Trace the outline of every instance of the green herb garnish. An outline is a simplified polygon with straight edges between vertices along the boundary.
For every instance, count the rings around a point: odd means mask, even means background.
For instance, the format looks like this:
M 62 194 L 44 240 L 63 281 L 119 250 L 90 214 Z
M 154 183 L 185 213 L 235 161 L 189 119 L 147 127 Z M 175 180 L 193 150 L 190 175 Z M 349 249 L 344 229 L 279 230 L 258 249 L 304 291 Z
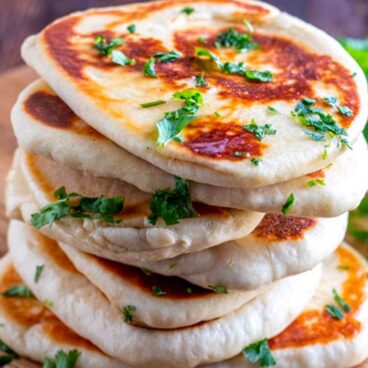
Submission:
M 140 107 L 145 108 L 153 107 L 156 106 L 166 103 L 166 101 L 164 100 L 158 100 L 150 102 L 140 104 Z
M 154 57 L 151 57 L 146 64 L 145 63 L 142 70 L 146 76 L 155 78 L 157 77 L 155 69 L 155 61 Z
M 268 106 L 267 109 L 268 111 L 273 113 L 278 114 L 280 113 L 277 109 L 271 106 Z
M 275 360 L 269 347 L 268 340 L 264 338 L 264 340 L 259 341 L 248 346 L 242 350 L 243 355 L 253 364 L 258 364 L 262 368 L 272 366 L 276 364 L 276 360 Z
M 251 50 L 258 49 L 259 45 L 252 40 L 252 33 L 240 33 L 233 28 L 231 28 L 226 31 L 218 35 L 217 41 L 216 43 L 216 47 L 234 47 L 237 51 L 241 52 L 245 52 Z
M 1 295 L 8 298 L 12 297 L 29 298 L 34 298 L 34 295 L 30 289 L 25 285 L 21 284 L 22 285 L 17 285 L 12 287 L 1 293 Z
M 313 187 L 318 185 L 323 186 L 325 185 L 325 181 L 324 179 L 316 178 L 318 179 L 311 180 L 307 182 L 307 187 Z
M 285 216 L 289 213 L 292 208 L 292 207 L 295 202 L 295 197 L 294 193 L 290 193 L 290 194 L 287 199 L 285 203 L 282 208 L 282 212 Z
M 152 273 L 152 271 L 146 268 L 141 268 L 141 270 L 146 276 L 150 276 Z
M 43 304 L 50 308 L 53 307 L 54 304 L 53 301 L 49 300 L 50 299 L 45 299 L 43 302 Z
M 203 102 L 202 92 L 194 90 L 185 90 L 180 92 L 176 92 L 173 96 L 174 99 L 184 100 L 184 105 L 181 109 L 174 111 L 164 113 L 164 117 L 157 122 L 158 136 L 156 143 L 159 146 L 164 146 L 172 140 L 176 138 L 185 127 L 197 117 L 196 114 Z
M 273 80 L 273 76 L 271 72 L 269 71 L 263 71 L 247 70 L 243 62 L 233 63 L 227 62 L 222 65 L 222 71 L 229 74 L 235 74 L 243 76 L 252 81 L 265 82 L 270 82 Z
M 164 52 L 157 52 L 155 55 L 157 62 L 164 62 L 162 63 L 170 62 L 177 59 L 181 57 L 182 55 L 180 52 L 176 51 L 172 50 L 174 51 Z
M 251 161 L 253 165 L 258 166 L 259 166 L 259 165 L 262 161 L 261 159 L 257 158 L 253 158 L 249 161 Z
M 184 7 L 181 11 L 181 13 L 185 13 L 186 15 L 190 15 L 196 10 L 193 7 L 187 6 L 188 7 Z
M 136 60 L 133 58 L 129 58 L 121 51 L 117 50 L 113 50 L 112 53 L 112 62 L 116 64 L 124 66 L 128 65 L 133 66 L 136 64 Z
M 81 354 L 80 352 L 76 350 L 72 350 L 68 352 L 65 352 L 61 350 L 59 350 L 56 354 L 54 359 L 48 358 L 45 359 L 43 364 L 43 368 L 75 368 L 78 359 Z
M 67 217 L 94 219 L 100 219 L 113 224 L 120 222 L 114 220 L 112 216 L 121 212 L 123 208 L 124 200 L 121 196 L 106 198 L 102 196 L 98 198 L 86 197 L 76 193 L 67 193 L 65 187 L 61 187 L 54 193 L 54 197 L 59 200 L 45 206 L 37 213 L 33 213 L 31 216 L 31 224 L 38 229 L 46 225 L 50 226 L 56 221 L 62 218 Z
M 113 38 L 109 43 L 107 42 L 105 37 L 101 35 L 100 35 L 95 38 L 94 42 L 94 46 L 99 52 L 101 56 L 106 56 L 111 55 L 113 50 L 124 43 L 124 40 L 120 38 Z
M 124 320 L 127 323 L 131 323 L 133 320 L 133 312 L 137 311 L 136 310 L 136 306 L 132 305 L 128 305 L 123 308 Z
M 201 36 L 197 38 L 197 42 L 198 42 L 202 44 L 206 44 L 207 42 L 207 40 L 202 36 Z
M 152 290 L 154 296 L 158 296 L 158 297 L 166 295 L 166 293 L 161 287 L 157 286 L 154 286 L 153 285 Z
M 339 320 L 343 319 L 344 317 L 344 315 L 340 308 L 334 305 L 326 305 L 325 307 L 325 311 L 333 318 Z
M 239 157 L 250 158 L 251 156 L 252 155 L 248 152 L 239 151 L 235 151 L 233 154 L 234 157 Z
M 133 34 L 134 33 L 136 32 L 136 26 L 135 24 L 131 24 L 127 26 L 127 28 L 128 32 Z
M 152 195 L 152 199 L 150 205 L 151 214 L 149 217 L 149 222 L 154 226 L 157 222 L 158 218 L 162 218 L 166 225 L 171 225 L 178 224 L 180 219 L 195 217 L 199 216 L 193 207 L 190 194 L 188 181 L 175 176 L 175 189 L 168 189 L 158 190 Z
M 192 294 L 193 291 L 192 288 L 188 287 L 186 289 L 187 294 Z
M 258 140 L 262 141 L 265 137 L 265 135 L 274 135 L 278 132 L 275 130 L 271 128 L 273 127 L 269 124 L 266 124 L 262 126 L 258 126 L 256 122 L 252 119 L 250 124 L 244 126 L 243 128 L 247 131 L 253 134 L 257 137 Z
M 343 271 L 348 271 L 350 270 L 350 266 L 348 265 L 338 265 L 337 268 L 338 270 Z
M 208 86 L 208 82 L 204 79 L 204 72 L 202 72 L 202 73 L 196 76 L 196 87 L 204 87 Z
M 5 353 L 5 355 L 1 355 L 0 358 L 0 367 L 2 367 L 8 364 L 12 361 L 19 358 L 19 355 L 7 345 L 2 341 L 0 339 L 0 350 Z
M 223 294 L 227 294 L 228 293 L 227 288 L 226 286 L 222 285 L 208 285 L 208 288 L 212 290 L 217 293 Z
M 347 313 L 351 311 L 351 307 L 350 306 L 338 293 L 336 289 L 333 289 L 333 293 L 334 299 L 339 306 Z
M 37 283 L 38 283 L 39 280 L 43 271 L 44 267 L 44 265 L 40 265 L 36 266 L 36 268 L 34 278 L 34 282 Z

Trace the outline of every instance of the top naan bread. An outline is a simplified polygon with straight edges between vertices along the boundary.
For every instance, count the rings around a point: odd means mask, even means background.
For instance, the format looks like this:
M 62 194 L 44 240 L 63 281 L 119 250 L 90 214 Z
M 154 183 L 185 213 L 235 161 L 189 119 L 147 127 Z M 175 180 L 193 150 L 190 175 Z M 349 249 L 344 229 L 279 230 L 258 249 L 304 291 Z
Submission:
M 338 144 L 338 138 L 316 141 L 304 133 L 305 128 L 290 118 L 290 113 L 303 98 L 313 98 L 324 112 L 331 115 L 339 126 L 346 129 L 348 142 L 354 143 L 364 126 L 367 116 L 366 80 L 359 67 L 334 39 L 316 28 L 261 2 L 234 0 L 206 0 L 196 1 L 180 0 L 175 2 L 164 1 L 101 9 L 94 9 L 70 15 L 51 24 L 40 33 L 27 39 L 22 48 L 23 57 L 56 91 L 65 102 L 82 118 L 101 133 L 128 151 L 173 174 L 199 182 L 230 187 L 259 187 L 294 178 L 322 168 L 337 157 L 345 149 L 343 144 Z M 192 121 L 181 133 L 182 143 L 172 141 L 163 147 L 156 146 L 157 130 L 156 125 L 164 113 L 182 108 L 183 102 L 171 99 L 175 92 L 195 88 L 195 79 L 203 70 L 209 87 L 196 88 L 203 93 L 204 103 L 198 111 L 198 118 Z M 273 81 L 264 83 L 249 80 L 243 76 L 224 73 L 216 68 L 211 61 L 195 56 L 196 46 L 210 50 L 224 62 L 244 62 L 248 70 L 269 71 L 273 72 Z M 214 44 L 219 34 L 232 28 L 241 33 L 248 33 L 244 20 L 252 21 L 255 30 L 252 38 L 261 48 L 240 54 L 234 47 L 216 48 Z M 123 66 L 112 63 L 111 57 L 101 57 L 94 46 L 94 39 L 102 34 L 108 42 L 115 37 L 123 38 L 124 43 L 116 49 L 136 60 L 136 64 Z M 155 53 L 178 50 L 183 56 L 170 62 L 156 62 L 156 78 L 146 77 L 141 68 Z M 260 141 L 251 133 L 242 128 L 253 120 L 260 126 L 269 123 L 276 132 Z M 345 116 L 322 100 L 329 96 L 336 96 L 339 106 L 347 106 L 352 112 L 350 117 Z M 165 104 L 143 109 L 140 104 L 160 99 L 169 100 Z M 126 27 L 135 23 L 136 33 L 129 33 Z M 250 161 L 251 157 L 263 160 L 257 167 Z M 195 10 L 189 15 L 182 11 L 187 5 Z M 250 152 L 250 157 L 239 156 L 235 152 Z M 280 113 L 269 112 L 268 105 L 276 108 Z M 198 41 L 199 37 L 205 37 L 205 43 Z

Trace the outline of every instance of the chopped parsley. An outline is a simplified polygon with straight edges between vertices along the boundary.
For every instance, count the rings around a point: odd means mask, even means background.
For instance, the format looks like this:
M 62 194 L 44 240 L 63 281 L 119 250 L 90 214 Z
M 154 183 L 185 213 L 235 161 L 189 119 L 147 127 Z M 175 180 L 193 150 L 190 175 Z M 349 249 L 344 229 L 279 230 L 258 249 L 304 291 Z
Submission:
M 39 212 L 31 214 L 31 224 L 38 229 L 46 225 L 50 226 L 56 221 L 62 218 L 67 217 L 94 219 L 101 219 L 109 223 L 114 224 L 120 222 L 113 219 L 113 215 L 120 213 L 123 209 L 124 199 L 120 196 L 108 198 L 102 197 L 95 198 L 89 197 L 85 197 L 76 193 L 67 193 L 65 187 L 61 187 L 53 195 L 58 200 L 45 206 Z
M 233 154 L 234 157 L 241 157 L 250 158 L 251 156 L 252 155 L 248 152 L 239 151 L 235 151 Z
M 141 270 L 146 276 L 150 276 L 152 273 L 152 271 L 146 268 L 141 268 Z
M 208 285 L 208 288 L 212 290 L 217 293 L 223 294 L 227 294 L 228 293 L 227 288 L 226 286 L 222 285 Z
M 342 106 L 338 105 L 338 102 L 337 97 L 331 96 L 323 98 L 324 102 L 333 107 L 337 108 L 338 111 L 345 117 L 351 117 L 353 113 L 351 109 L 350 108 L 346 106 Z
M 208 82 L 204 79 L 204 72 L 202 72 L 202 73 L 196 76 L 196 87 L 204 87 L 208 86 Z
M 75 368 L 78 359 L 81 354 L 78 350 L 72 350 L 68 352 L 64 352 L 63 350 L 59 350 L 56 354 L 54 359 L 50 358 L 45 359 L 43 364 L 43 368 Z
M 164 146 L 172 140 L 178 137 L 181 131 L 192 121 L 197 117 L 196 114 L 203 103 L 202 93 L 195 90 L 183 90 L 185 91 L 176 92 L 173 96 L 174 99 L 184 100 L 184 104 L 182 108 L 178 110 L 164 113 L 164 117 L 157 122 L 158 137 L 156 143 L 159 146 Z
M 344 317 L 344 315 L 340 308 L 334 305 L 326 305 L 325 307 L 325 311 L 333 318 L 339 320 L 343 319 Z
M 316 100 L 309 98 L 305 98 L 299 102 L 291 115 L 297 122 L 308 129 L 303 131 L 311 138 L 317 141 L 325 141 L 327 137 L 338 137 L 342 143 L 350 147 L 349 143 L 345 137 L 347 136 L 347 131 L 339 126 L 331 115 L 324 113 L 320 108 L 312 106 L 316 103 Z M 333 103 L 334 98 L 325 98 L 325 102 L 329 104 Z
M 265 137 L 265 135 L 274 135 L 278 132 L 275 130 L 271 128 L 273 127 L 269 124 L 266 124 L 262 126 L 257 125 L 257 123 L 252 119 L 250 124 L 243 126 L 244 129 L 249 132 L 255 135 L 258 140 L 262 141 Z
M 333 293 L 334 299 L 339 306 L 347 313 L 351 311 L 351 307 L 350 306 L 338 293 L 336 289 L 333 289 Z
M 157 286 L 153 286 L 152 289 L 153 295 L 158 297 L 166 295 L 166 293 L 161 287 Z
M 132 305 L 127 305 L 123 308 L 124 320 L 127 323 L 131 323 L 133 320 L 133 312 L 137 311 L 136 310 L 136 306 Z
M 113 50 L 112 53 L 112 62 L 114 62 L 116 64 L 124 66 L 129 65 L 133 66 L 136 64 L 136 60 L 134 58 L 130 58 L 125 55 L 122 51 L 117 50 Z
M 295 197 L 294 193 L 290 193 L 290 194 L 287 199 L 285 203 L 282 208 L 282 212 L 285 216 L 289 213 L 292 208 L 292 207 L 295 202 Z
M 226 31 L 218 35 L 217 40 L 215 44 L 217 48 L 224 47 L 234 47 L 237 51 L 241 52 L 245 52 L 251 50 L 258 49 L 259 45 L 252 40 L 252 36 L 251 32 L 247 33 L 241 33 L 234 29 L 235 28 L 231 28 Z
M 189 218 L 198 216 L 198 214 L 193 207 L 190 194 L 188 181 L 179 177 L 175 177 L 175 189 L 167 189 L 157 190 L 152 196 L 150 206 L 151 214 L 149 217 L 149 221 L 152 225 L 156 225 L 158 218 L 162 218 L 166 225 L 171 225 L 178 224 L 180 219 Z
M 190 14 L 194 13 L 195 9 L 193 7 L 187 6 L 188 7 L 184 7 L 181 11 L 181 13 L 185 13 L 187 15 L 192 15 Z
M 105 37 L 101 35 L 98 35 L 94 40 L 94 47 L 98 50 L 100 55 L 103 56 L 107 56 L 112 54 L 113 50 L 120 46 L 124 43 L 124 40 L 120 38 L 114 38 L 109 42 L 107 42 Z
M 251 344 L 242 350 L 243 355 L 253 364 L 258 364 L 262 368 L 271 366 L 276 365 L 276 360 L 275 360 L 269 347 L 268 341 L 269 340 L 265 339 Z
M 0 358 L 0 365 L 1 367 L 6 365 L 10 363 L 12 361 L 19 358 L 19 355 L 7 345 L 2 341 L 0 339 L 0 350 L 6 355 L 1 355 Z
M 216 111 L 214 114 L 215 116 L 219 118 L 220 117 L 222 116 L 220 112 Z
M 13 297 L 28 298 L 34 298 L 34 294 L 32 292 L 26 285 L 22 284 L 21 285 L 17 285 L 12 287 L 1 293 L 2 296 L 9 298 Z
M 45 299 L 43 302 L 43 304 L 50 308 L 53 307 L 54 304 L 53 301 L 49 300 L 50 299 Z
M 158 100 L 150 102 L 140 104 L 140 107 L 144 108 L 148 108 L 160 105 L 166 103 L 166 101 L 164 100 Z
M 318 179 L 311 180 L 307 182 L 307 187 L 313 187 L 318 185 L 323 186 L 325 186 L 325 181 L 324 179 L 316 178 Z
M 174 50 L 167 52 L 157 52 L 155 55 L 157 62 L 162 62 L 164 63 L 173 61 L 181 57 L 183 55 L 179 52 Z
M 192 294 L 193 291 L 192 288 L 188 287 L 186 289 L 187 294 Z
M 154 57 L 151 57 L 148 61 L 148 62 L 144 64 L 143 69 L 142 69 L 144 73 L 146 76 L 155 78 L 157 77 L 155 69 L 155 61 Z
M 279 114 L 280 112 L 275 108 L 271 106 L 268 106 L 267 109 L 268 111 L 275 114 Z
M 40 265 L 36 266 L 36 268 L 34 278 L 34 282 L 37 283 L 38 283 L 39 280 L 43 271 L 44 267 L 44 265 Z
M 131 24 L 127 26 L 127 28 L 128 32 L 132 34 L 136 32 L 136 26 L 135 24 Z
M 223 65 L 223 64 L 217 55 L 216 55 L 212 52 L 210 50 L 198 47 L 196 47 L 195 50 L 195 56 L 205 57 L 215 62 L 218 67 L 218 68 L 222 69 Z
M 206 38 L 205 38 L 202 36 L 201 36 L 197 38 L 197 42 L 201 43 L 202 44 L 206 44 L 207 42 Z
M 246 20 L 243 21 L 245 22 L 243 22 L 246 27 L 248 31 L 248 32 L 252 34 L 254 31 L 253 25 L 252 25 L 250 21 Z
M 262 161 L 261 159 L 257 158 L 253 158 L 249 161 L 251 161 L 253 165 L 258 166 L 259 166 L 259 165 Z

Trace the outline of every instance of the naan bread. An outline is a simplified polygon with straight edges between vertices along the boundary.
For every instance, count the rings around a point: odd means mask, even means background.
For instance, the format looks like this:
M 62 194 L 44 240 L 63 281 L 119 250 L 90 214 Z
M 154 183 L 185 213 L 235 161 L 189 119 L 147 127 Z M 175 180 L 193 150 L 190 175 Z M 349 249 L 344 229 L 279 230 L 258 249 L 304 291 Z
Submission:
M 106 222 L 81 218 L 71 218 L 67 217 L 53 223 L 51 227 L 45 226 L 39 229 L 50 237 L 101 257 L 123 262 L 137 260 L 146 261 L 170 258 L 182 253 L 191 252 L 220 244 L 227 241 L 248 235 L 257 225 L 261 221 L 263 214 L 249 211 L 211 207 L 200 204 L 196 204 L 200 216 L 194 218 L 182 219 L 178 225 L 167 226 L 163 223 L 158 222 L 155 226 L 150 224 L 147 217 L 150 213 L 149 209 L 150 195 L 143 192 L 120 180 L 97 177 L 90 174 L 69 168 L 56 162 L 23 152 L 20 152 L 8 177 L 7 204 L 7 212 L 11 218 L 21 218 L 28 223 L 31 218 L 31 214 L 39 211 L 42 207 L 55 200 L 52 193 L 60 187 L 64 185 L 69 192 L 76 192 L 86 196 L 98 197 L 102 195 L 109 197 L 121 195 L 125 198 L 124 211 L 117 217 L 123 221 L 119 224 L 110 224 Z
M 12 113 L 12 123 L 19 145 L 26 150 L 54 160 L 70 167 L 105 177 L 120 179 L 146 192 L 152 193 L 159 189 L 173 187 L 174 180 L 173 176 L 124 150 L 89 126 L 74 114 L 70 109 L 44 81 L 38 80 L 27 87 L 20 95 Z M 191 197 L 196 201 L 217 206 L 252 210 L 260 212 L 279 213 L 289 194 L 294 193 L 297 199 L 290 212 L 294 215 L 314 217 L 333 217 L 356 208 L 368 187 L 368 172 L 365 168 L 368 157 L 367 144 L 362 136 L 354 146 L 354 150 L 349 150 L 336 160 L 332 165 L 328 165 L 322 170 L 287 181 L 264 187 L 251 189 L 237 188 L 226 188 L 193 182 L 190 183 Z M 325 185 L 308 186 L 309 181 L 324 180 Z
M 368 338 L 368 287 L 367 274 L 368 268 L 365 260 L 349 246 L 343 245 L 324 265 L 321 284 L 306 308 L 296 320 L 282 333 L 269 341 L 270 348 L 277 362 L 275 368 L 291 367 L 296 368 L 308 368 L 312 367 L 325 368 L 346 368 L 355 366 L 363 362 L 368 356 L 367 342 Z M 332 292 L 334 287 L 351 308 L 350 313 L 345 313 L 342 321 L 331 318 L 324 309 L 326 304 L 337 305 Z M 211 368 L 245 368 L 256 367 L 240 355 L 235 358 L 218 364 L 210 365 Z
M 331 219 L 319 219 L 287 217 L 280 215 L 271 215 L 267 214 L 255 230 L 247 237 L 226 243 L 202 251 L 181 255 L 171 259 L 152 262 L 135 262 L 136 266 L 144 267 L 161 274 L 181 277 L 195 284 L 206 288 L 210 285 L 224 285 L 230 290 L 250 290 L 255 289 L 263 285 L 294 274 L 300 273 L 312 268 L 332 254 L 344 238 L 347 224 L 347 214 Z
M 121 313 L 108 302 L 104 295 L 83 276 L 77 272 L 70 262 L 62 260 L 52 252 L 46 252 L 43 246 L 43 236 L 30 227 L 14 220 L 10 226 L 8 238 L 11 256 L 17 271 L 39 300 L 53 300 L 52 312 L 81 336 L 88 336 L 89 340 L 109 355 L 137 367 L 158 367 L 162 368 L 181 367 L 189 368 L 202 364 L 220 361 L 236 355 L 247 345 L 263 338 L 275 336 L 288 326 L 304 308 L 317 288 L 320 277 L 320 267 L 296 276 L 289 277 L 277 282 L 265 292 L 232 313 L 209 322 L 204 322 L 190 327 L 168 330 L 154 330 L 133 326 L 124 322 Z M 44 264 L 43 276 L 51 281 L 40 284 L 33 281 L 36 265 Z
M 226 187 L 260 187 L 299 177 L 322 168 L 337 158 L 345 149 L 333 138 L 329 144 L 327 160 L 323 159 L 326 142 L 317 142 L 305 134 L 304 128 L 291 118 L 290 114 L 302 98 L 315 98 L 324 112 L 330 113 L 340 126 L 346 128 L 349 142 L 353 145 L 367 121 L 367 84 L 363 72 L 338 42 L 322 31 L 265 3 L 240 0 L 181 0 L 165 1 L 100 9 L 92 9 L 67 16 L 51 24 L 38 34 L 27 39 L 22 48 L 22 56 L 50 85 L 74 112 L 102 134 L 133 154 L 172 174 L 199 182 Z M 195 89 L 195 79 L 204 69 L 209 88 L 201 88 L 205 101 L 198 113 L 199 117 L 188 125 L 182 132 L 183 143 L 172 141 L 163 148 L 155 144 L 157 135 L 156 124 L 166 112 L 174 111 L 182 107 L 182 102 L 170 100 L 174 93 L 188 88 Z M 223 62 L 244 62 L 247 70 L 272 71 L 274 81 L 266 83 L 250 81 L 243 76 L 226 74 L 218 70 L 210 60 L 199 59 L 194 55 L 195 47 L 210 49 Z M 232 27 L 243 33 L 248 32 L 243 20 L 253 21 L 255 30 L 253 38 L 260 45 L 259 49 L 241 53 L 230 47 L 215 48 L 214 44 L 218 35 Z M 93 45 L 97 35 L 104 35 L 109 42 L 113 37 L 121 37 L 126 41 L 117 49 L 136 61 L 135 65 L 123 66 L 112 63 L 110 57 L 101 57 Z M 174 49 L 182 53 L 182 57 L 172 62 L 156 62 L 157 78 L 146 77 L 141 68 L 157 51 L 166 52 Z M 267 135 L 262 143 L 252 134 L 244 130 L 242 126 L 250 123 L 253 118 L 258 125 L 270 124 L 277 134 Z M 337 97 L 339 106 L 346 106 L 352 110 L 351 117 L 345 117 L 322 101 L 327 96 Z M 166 104 L 142 110 L 140 104 L 158 99 L 169 100 Z M 243 151 L 263 160 L 257 167 L 249 159 L 233 154 Z M 190 4 L 195 10 L 191 15 L 185 14 L 182 9 Z M 136 32 L 132 34 L 127 31 L 127 25 L 136 24 Z M 268 112 L 269 104 L 282 113 L 276 114 Z M 204 45 L 197 40 L 202 36 L 207 40 Z
M 65 352 L 76 349 L 81 353 L 78 359 L 78 367 L 83 368 L 129 368 L 129 366 L 107 356 L 99 349 L 86 339 L 80 337 L 67 327 L 56 317 L 39 301 L 33 298 L 11 297 L 0 296 L 0 339 L 20 355 L 33 360 L 43 362 L 46 357 L 53 358 L 58 350 L 64 350 Z M 12 287 L 23 284 L 23 282 L 15 270 L 9 255 L 0 260 L 0 291 L 3 292 Z

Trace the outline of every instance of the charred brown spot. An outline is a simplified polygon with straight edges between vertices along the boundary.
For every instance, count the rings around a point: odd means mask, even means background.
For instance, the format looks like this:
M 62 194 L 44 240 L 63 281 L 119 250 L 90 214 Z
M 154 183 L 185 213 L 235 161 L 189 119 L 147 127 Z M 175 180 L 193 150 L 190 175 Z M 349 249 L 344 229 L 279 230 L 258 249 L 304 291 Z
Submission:
M 270 345 L 271 349 L 299 348 L 304 346 L 320 344 L 327 344 L 339 340 L 348 340 L 353 338 L 361 331 L 362 327 L 361 323 L 355 318 L 366 298 L 366 290 L 367 279 L 366 266 L 349 250 L 341 247 L 338 249 L 339 263 L 349 266 L 347 279 L 344 281 L 341 296 L 351 306 L 351 311 L 345 314 L 344 319 L 338 320 L 333 318 L 323 310 L 314 309 L 305 311 L 285 330 L 281 334 L 270 340 Z
M 321 179 L 325 178 L 325 173 L 323 169 L 319 170 L 318 170 L 307 175 L 310 177 L 313 178 L 321 178 Z
M 225 159 L 235 161 L 243 160 L 245 157 L 244 153 L 248 153 L 249 157 L 262 156 L 263 150 L 268 146 L 260 141 L 251 133 L 245 130 L 242 126 L 235 123 L 222 123 L 214 121 L 199 121 L 189 124 L 185 131 L 185 140 L 183 145 L 197 155 L 201 155 L 216 159 Z M 242 155 L 237 154 L 242 153 Z
M 270 241 L 278 241 L 295 240 L 303 238 L 306 231 L 310 230 L 316 226 L 316 220 L 312 218 L 308 218 L 285 216 L 278 214 L 266 214 L 262 221 L 258 226 L 253 232 L 254 236 Z
M 139 268 L 111 261 L 92 256 L 95 262 L 97 263 L 108 272 L 112 273 L 126 282 L 148 294 L 153 296 L 153 287 L 160 287 L 166 294 L 162 296 L 162 298 L 171 299 L 187 299 L 203 297 L 213 294 L 213 292 L 199 287 L 188 282 L 183 279 L 177 277 L 165 276 L 153 273 L 147 275 Z M 187 293 L 189 289 L 191 293 Z
M 28 114 L 29 114 L 35 119 L 47 125 L 58 128 L 70 128 L 73 121 L 76 117 L 72 110 L 58 97 L 55 95 L 44 92 L 35 92 L 28 97 L 24 103 L 24 107 Z

